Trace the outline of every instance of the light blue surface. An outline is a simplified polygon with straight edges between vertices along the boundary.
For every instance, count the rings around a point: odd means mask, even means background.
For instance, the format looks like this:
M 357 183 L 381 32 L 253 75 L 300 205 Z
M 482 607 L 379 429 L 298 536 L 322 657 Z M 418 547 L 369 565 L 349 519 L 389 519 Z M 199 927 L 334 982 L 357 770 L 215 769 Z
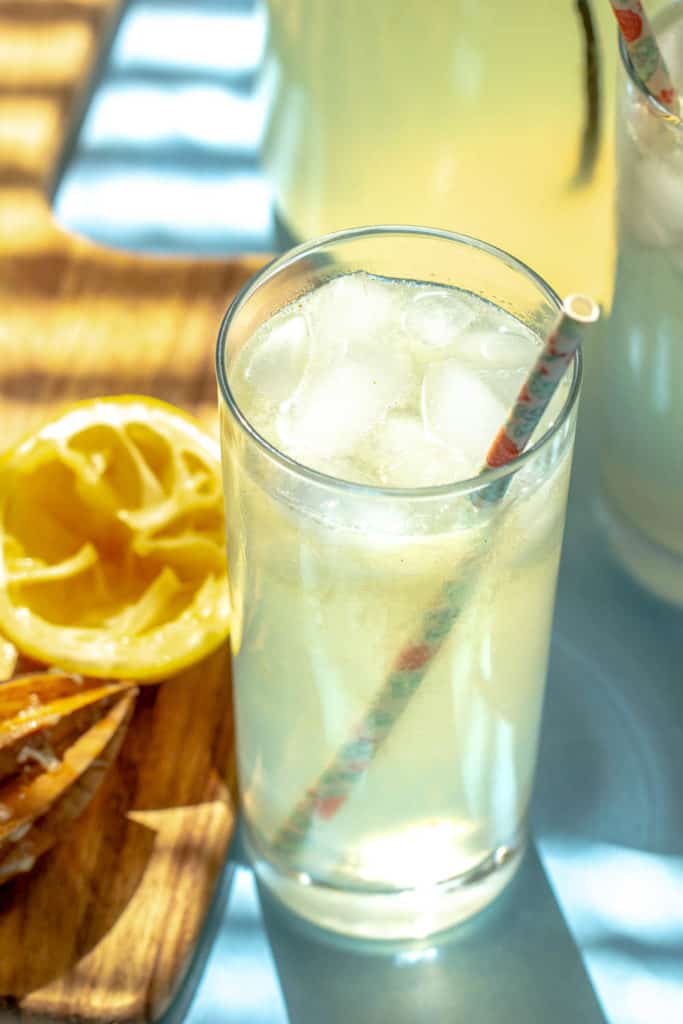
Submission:
M 259 900 L 252 871 L 241 865 L 236 864 L 227 908 L 216 935 L 206 963 L 203 980 L 195 995 L 188 1020 L 195 1024 L 215 1024 L 218 1020 L 224 1024 L 287 1024 L 288 1019 L 269 943 L 264 931 Z
M 451 1021 L 484 1022 L 490 1024 L 534 1024 L 541 1021 L 556 1024 L 598 1024 L 603 1020 L 570 934 L 550 892 L 535 850 L 531 848 L 515 880 L 494 905 L 441 940 L 395 949 L 367 947 L 324 939 L 320 933 L 297 922 L 264 897 L 264 917 L 293 1024 L 346 1024 L 351 1021 L 367 1024 L 440 1024 Z
M 187 251 L 218 253 L 271 250 L 275 244 L 275 230 L 270 191 L 261 175 L 258 158 L 264 124 L 264 103 L 256 82 L 265 39 L 265 16 L 259 4 L 246 0 L 185 0 L 142 0 L 130 3 L 121 22 L 102 77 L 89 106 L 76 144 L 52 204 L 59 220 L 73 230 L 105 244 L 154 252 Z
M 215 939 L 187 1018 L 191 1024 L 220 1021 L 238 1024 L 280 1024 L 289 1018 L 293 1024 L 335 1024 L 342 1021 L 402 1024 L 458 1019 L 510 1024 L 591 1024 L 603 1019 L 587 981 L 582 962 L 611 1024 L 682 1024 L 683 1013 L 683 613 L 650 599 L 609 562 L 596 514 L 595 421 L 599 398 L 590 347 L 560 580 L 534 814 L 536 843 L 514 887 L 492 908 L 445 944 L 395 953 L 365 952 L 332 945 L 312 929 L 298 929 L 288 916 L 266 902 L 264 923 L 253 879 L 235 851 L 232 891 L 225 911 L 218 905 Z M 249 0 L 148 0 L 130 4 L 55 200 L 56 213 L 66 226 L 106 244 L 150 250 L 219 253 L 268 250 L 278 245 L 270 195 L 257 161 L 265 114 L 256 79 L 264 41 L 263 12 Z
M 535 802 L 535 821 L 542 861 L 609 1020 L 615 1024 L 682 1024 L 683 1013 L 683 611 L 663 604 L 639 588 L 609 558 L 599 516 L 595 435 L 600 399 L 595 365 L 598 336 L 586 352 L 586 372 L 555 617 L 555 624 Z

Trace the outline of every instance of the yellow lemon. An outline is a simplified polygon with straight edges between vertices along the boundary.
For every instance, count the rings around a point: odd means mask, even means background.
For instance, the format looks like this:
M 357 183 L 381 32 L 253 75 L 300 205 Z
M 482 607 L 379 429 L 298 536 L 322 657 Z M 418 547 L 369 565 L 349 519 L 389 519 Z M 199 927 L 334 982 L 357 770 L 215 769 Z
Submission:
M 223 509 L 218 446 L 194 419 L 174 407 L 147 397 L 126 396 L 90 400 L 75 404 L 4 455 L 0 461 L 0 631 L 24 653 L 78 674 L 152 681 L 171 675 L 216 648 L 228 635 L 229 607 L 223 528 Z

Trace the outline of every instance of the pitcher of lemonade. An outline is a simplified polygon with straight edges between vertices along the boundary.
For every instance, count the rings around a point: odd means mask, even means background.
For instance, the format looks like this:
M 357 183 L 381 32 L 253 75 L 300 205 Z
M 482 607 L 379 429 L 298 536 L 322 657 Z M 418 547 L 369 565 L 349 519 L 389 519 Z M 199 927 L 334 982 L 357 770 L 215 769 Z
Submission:
M 528 0 L 503 4 L 469 0 L 268 0 L 269 28 L 263 83 L 269 111 L 263 158 L 275 195 L 277 211 L 289 235 L 298 240 L 359 224 L 410 223 L 444 228 L 480 237 L 506 249 L 535 268 L 560 292 L 586 290 L 603 302 L 609 301 L 612 277 L 612 97 L 616 50 L 614 17 L 606 0 Z

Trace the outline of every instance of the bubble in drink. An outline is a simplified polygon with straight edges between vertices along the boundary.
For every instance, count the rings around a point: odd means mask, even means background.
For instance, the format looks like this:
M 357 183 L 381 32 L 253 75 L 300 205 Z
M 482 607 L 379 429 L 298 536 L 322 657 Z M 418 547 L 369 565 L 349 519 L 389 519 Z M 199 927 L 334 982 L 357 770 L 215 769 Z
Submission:
M 243 377 L 253 386 L 257 388 L 262 400 L 276 407 L 293 396 L 301 383 L 310 356 L 311 342 L 305 318 L 299 315 L 284 317 L 272 330 L 264 344 L 249 349 Z
M 506 408 L 483 379 L 470 367 L 455 358 L 429 366 L 423 379 L 421 403 L 423 421 L 429 434 L 441 441 L 444 445 L 455 448 L 467 462 L 473 476 L 484 461 L 488 447 L 505 418 Z
M 470 464 L 465 455 L 453 447 L 449 447 L 428 436 L 422 418 L 414 412 L 391 411 L 373 439 L 379 482 L 384 486 L 407 487 L 428 486 L 465 478 L 470 473 Z
M 309 379 L 301 394 L 293 396 L 281 411 L 276 423 L 279 437 L 286 448 L 323 470 L 329 469 L 326 460 L 351 453 L 388 410 L 388 403 L 381 382 L 368 375 L 362 366 L 353 365 L 335 365 L 325 370 L 314 379 Z
M 477 366 L 483 370 L 492 370 L 520 369 L 527 372 L 538 352 L 538 344 L 530 334 L 517 333 L 510 330 L 501 329 L 496 331 L 490 330 L 470 330 L 461 335 L 458 341 L 458 354 L 472 366 Z
M 380 335 L 395 318 L 394 298 L 391 285 L 369 275 L 348 274 L 338 277 L 309 295 L 306 307 L 307 316 L 314 322 L 317 345 L 317 354 L 324 357 L 328 355 L 342 358 L 350 345 L 359 340 L 364 343 Z

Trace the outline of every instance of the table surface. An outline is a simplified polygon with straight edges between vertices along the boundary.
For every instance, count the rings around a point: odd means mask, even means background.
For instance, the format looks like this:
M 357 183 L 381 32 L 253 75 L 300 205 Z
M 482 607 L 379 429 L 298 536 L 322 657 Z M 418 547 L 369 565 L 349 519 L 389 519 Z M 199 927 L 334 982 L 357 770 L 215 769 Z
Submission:
M 683 615 L 639 590 L 608 558 L 598 512 L 594 442 L 598 403 L 595 351 L 589 351 L 558 595 L 533 817 L 535 843 L 515 883 L 492 908 L 442 942 L 392 951 L 346 946 L 297 923 L 257 892 L 236 840 L 193 970 L 168 1020 L 258 1022 L 410 1021 L 451 1019 L 457 1013 L 492 1022 L 563 1021 L 679 1024 L 683 1017 L 683 801 L 680 794 L 683 775 Z M 262 114 L 254 84 L 263 41 L 263 16 L 249 0 L 134 0 L 127 6 L 80 128 L 61 163 L 53 207 L 62 227 L 110 246 L 221 257 L 216 265 L 230 268 L 229 253 L 265 252 L 281 245 L 269 192 L 257 166 Z M 54 1 L 66 15 L 76 10 L 76 0 Z

